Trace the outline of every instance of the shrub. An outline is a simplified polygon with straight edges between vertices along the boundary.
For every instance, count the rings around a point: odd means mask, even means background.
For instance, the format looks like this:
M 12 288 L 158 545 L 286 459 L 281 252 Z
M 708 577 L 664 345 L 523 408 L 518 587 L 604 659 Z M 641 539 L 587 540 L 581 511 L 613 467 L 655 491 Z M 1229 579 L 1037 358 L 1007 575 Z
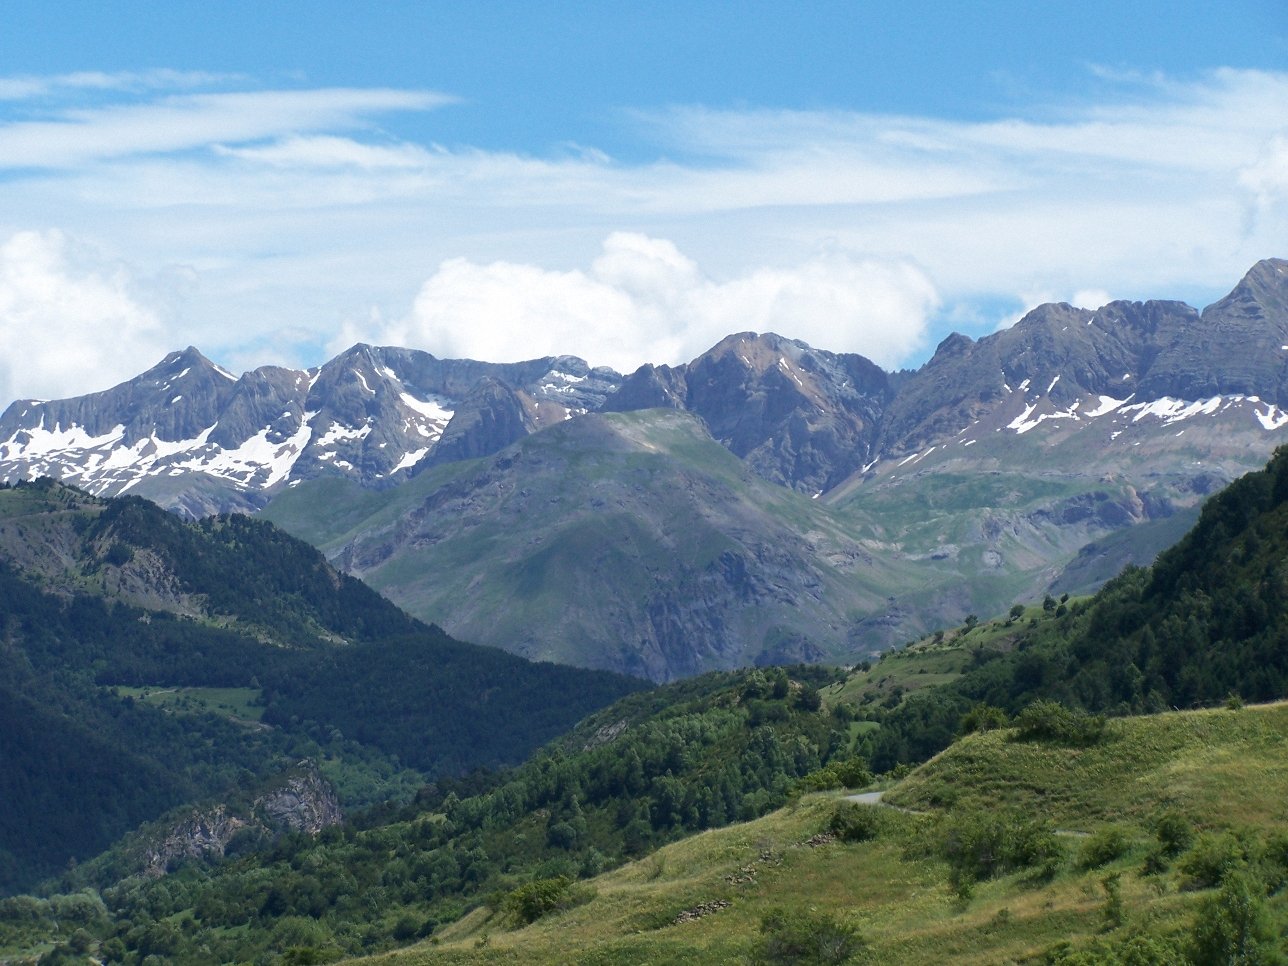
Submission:
M 1180 862 L 1180 869 L 1188 878 L 1188 887 L 1193 888 L 1213 888 L 1224 880 L 1226 876 L 1247 863 L 1250 858 L 1248 844 L 1242 837 L 1230 832 L 1218 833 L 1203 833 Z
M 1116 929 L 1122 925 L 1124 917 L 1124 906 L 1121 893 L 1121 873 L 1114 873 L 1103 878 L 1101 884 L 1106 896 L 1104 905 L 1102 909 L 1106 927 L 1110 929 Z
M 1154 820 L 1154 829 L 1160 848 L 1167 856 L 1174 857 L 1184 852 L 1193 845 L 1194 833 L 1191 823 L 1183 816 L 1176 812 L 1170 811 L 1161 814 Z
M 553 878 L 541 879 L 524 884 L 505 895 L 501 902 L 502 910 L 519 925 L 527 925 L 550 913 L 574 907 L 590 900 L 595 893 L 589 886 L 577 886 L 571 878 L 566 876 L 558 876 Z
M 1007 714 L 1003 709 L 990 705 L 979 703 L 963 716 L 961 721 L 960 730 L 964 734 L 994 730 L 1006 727 L 1009 722 Z
M 1044 824 L 1013 813 L 972 813 L 956 816 L 946 827 L 940 846 L 941 854 L 949 863 L 954 884 L 985 879 L 1011 871 L 1045 864 L 1051 872 L 1062 855 L 1060 844 L 1053 831 Z
M 1102 715 L 1091 715 L 1080 710 L 1069 708 L 1055 701 L 1041 700 L 1032 703 L 1020 713 L 1015 722 L 1021 739 L 1048 742 L 1067 745 L 1082 746 L 1094 744 L 1102 738 L 1106 727 L 1106 718 Z
M 810 773 L 799 780 L 798 786 L 801 791 L 817 791 L 838 788 L 860 788 L 872 783 L 873 777 L 863 758 L 857 756 L 841 761 L 833 762 L 824 767 Z
M 751 962 L 760 966 L 828 966 L 850 962 L 863 948 L 864 942 L 856 929 L 827 915 L 793 912 L 774 911 L 764 917 L 761 924 L 761 938 L 753 951 Z
M 1285 962 L 1277 947 L 1277 933 L 1266 912 L 1263 891 L 1250 875 L 1242 871 L 1233 871 L 1224 880 L 1218 894 L 1207 901 L 1200 912 L 1192 934 L 1192 961 L 1196 963 L 1236 963 L 1248 966 L 1268 966 Z
M 1101 867 L 1119 858 L 1129 850 L 1131 842 L 1126 833 L 1118 826 L 1107 826 L 1094 833 L 1085 840 L 1080 847 L 1076 864 L 1080 869 L 1087 870 Z
M 830 820 L 829 829 L 839 840 L 847 842 L 861 842 L 876 838 L 880 831 L 883 818 L 878 807 L 852 802 L 845 802 L 838 805 Z

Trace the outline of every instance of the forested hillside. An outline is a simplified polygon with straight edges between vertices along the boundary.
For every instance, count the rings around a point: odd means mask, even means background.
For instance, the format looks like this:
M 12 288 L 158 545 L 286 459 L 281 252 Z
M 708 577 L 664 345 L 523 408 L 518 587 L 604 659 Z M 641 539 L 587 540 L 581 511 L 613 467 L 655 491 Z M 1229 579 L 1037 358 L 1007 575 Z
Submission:
M 712 675 L 623 699 L 513 771 L 430 784 L 407 807 L 370 810 L 343 828 L 281 837 L 264 852 L 239 855 L 214 866 L 191 862 L 163 879 L 135 878 L 101 889 L 102 906 L 64 929 L 84 928 L 100 939 L 108 961 L 138 963 L 155 954 L 176 962 L 272 961 L 295 962 L 385 948 L 425 936 L 479 904 L 525 903 L 525 883 L 539 882 L 561 902 L 577 897 L 575 882 L 690 833 L 764 815 L 805 789 L 861 784 L 870 776 L 852 755 L 853 729 L 845 719 L 821 710 L 818 688 L 836 679 L 834 671 L 804 667 Z M 1 944 L 51 925 L 20 919 L 19 905 L 0 903 Z M 106 862 L 64 876 L 63 888 L 90 885 Z M 46 904 L 36 919 L 54 913 Z
M 957 733 L 960 721 L 974 705 L 985 704 L 1012 713 L 1041 697 L 1092 711 L 1125 714 L 1212 705 L 1234 694 L 1244 700 L 1273 700 L 1288 694 L 1288 450 L 1280 449 L 1264 470 L 1250 473 L 1207 502 L 1195 527 L 1175 546 L 1161 554 L 1152 568 L 1129 567 L 1091 599 L 1054 604 L 1032 628 L 1021 623 L 1005 648 L 975 647 L 966 674 L 943 687 L 919 692 L 885 714 L 873 748 L 874 764 L 885 768 L 899 761 L 920 761 L 946 745 Z
M 261 521 L 229 516 L 188 525 L 141 499 L 102 501 L 48 482 L 0 490 L 0 715 L 5 740 L 0 752 L 0 889 L 13 890 L 94 855 L 131 829 L 182 803 L 232 795 L 306 757 L 318 759 L 348 806 L 369 804 L 438 776 L 515 763 L 590 711 L 642 685 L 620 677 L 528 662 L 493 649 L 465 645 L 409 618 L 359 582 L 334 572 L 314 550 Z M 217 688 L 238 704 L 236 712 L 218 709 L 209 699 Z
M 967 917 L 933 935 L 888 911 L 868 920 L 897 960 L 923 963 L 946 935 L 965 952 L 982 930 L 1016 954 L 1080 963 L 1061 936 L 1080 935 L 1091 954 L 1126 963 L 1142 948 L 1162 955 L 1139 962 L 1197 962 L 1225 940 L 1205 926 L 1208 904 L 1154 904 L 1149 888 L 1233 890 L 1270 916 L 1283 880 L 1275 830 L 1246 794 L 1239 830 L 1150 845 L 1168 801 L 1205 829 L 1232 814 L 1214 790 L 1236 775 L 1227 764 L 1210 782 L 1172 783 L 1175 768 L 1193 769 L 1202 741 L 1264 743 L 1283 716 L 1258 718 L 1253 730 L 1169 717 L 1120 726 L 1102 716 L 1281 696 L 1286 673 L 1283 571 L 1288 452 L 1207 504 L 1196 528 L 1151 569 L 1130 569 L 1093 597 L 1018 604 L 1004 618 L 966 623 L 846 672 L 810 667 L 718 673 L 627 696 L 587 718 L 516 769 L 434 780 L 407 803 L 373 807 L 322 833 L 262 835 L 215 861 L 180 861 L 161 879 L 128 875 L 133 837 L 101 858 L 63 873 L 52 897 L 0 902 L 3 948 L 93 952 L 107 962 L 318 962 L 435 938 L 469 937 L 475 952 L 453 952 L 454 959 L 489 961 L 488 929 L 508 930 L 594 902 L 601 871 L 642 857 L 627 879 L 692 882 L 652 850 L 681 837 L 762 816 L 815 790 L 862 786 L 878 771 L 886 784 L 971 731 L 994 731 L 983 745 L 973 738 L 890 793 L 935 817 L 884 824 L 817 805 L 764 826 L 767 843 L 785 827 L 816 830 L 800 849 L 878 838 L 870 869 L 933 897 L 934 916 Z M 446 769 L 436 745 L 405 725 L 413 708 L 396 697 L 432 687 L 435 670 L 452 662 L 411 659 L 430 645 L 423 632 L 378 643 L 304 643 L 269 647 L 256 675 L 270 729 L 244 732 L 257 741 L 352 742 Z M 133 620 L 131 681 L 208 666 L 218 646 L 246 661 L 264 650 L 262 637 L 336 627 L 291 605 L 259 624 L 260 640 L 193 620 L 63 592 L 56 619 L 105 629 L 51 634 L 79 640 L 76 665 L 94 669 L 95 694 L 124 721 L 175 722 L 175 716 L 114 697 L 104 637 L 119 618 Z M 622 926 L 630 936 L 718 913 L 782 853 L 766 844 L 761 860 L 724 872 L 717 899 L 698 901 L 691 886 L 653 912 L 641 911 Z M 710 933 L 711 947 L 758 955 L 765 945 L 815 933 L 863 938 L 842 912 L 820 917 L 794 908 L 763 913 L 760 946 L 743 931 Z M 1077 852 L 1050 828 L 1020 818 L 1009 789 L 1058 804 L 1062 822 L 1094 832 Z M 1078 762 L 1092 775 L 1157 774 L 1156 802 L 1147 809 L 1119 787 L 1085 788 L 1065 773 Z M 799 894 L 838 910 L 813 865 L 785 864 L 779 902 Z M 1106 865 L 1115 884 L 1105 886 L 1108 930 L 1136 929 L 1094 941 L 1083 893 Z M 972 911 L 976 889 L 999 900 L 1064 909 L 1065 925 L 1046 925 L 1048 917 Z M 49 596 L 11 575 L 14 602 L 35 610 Z M 1269 762 L 1236 770 L 1240 780 L 1263 785 L 1279 774 Z M 248 541 L 257 525 L 215 521 L 209 528 Z M 1226 858 L 1252 870 L 1238 882 L 1226 876 Z M 28 674 L 38 674 L 45 650 L 33 644 Z M 505 676 L 464 673 L 475 689 Z M 389 663 L 402 678 L 382 684 L 376 669 Z M 697 845 L 700 866 L 725 867 Z M 487 723 L 491 697 L 471 707 Z M 1275 948 L 1263 929 L 1259 949 Z

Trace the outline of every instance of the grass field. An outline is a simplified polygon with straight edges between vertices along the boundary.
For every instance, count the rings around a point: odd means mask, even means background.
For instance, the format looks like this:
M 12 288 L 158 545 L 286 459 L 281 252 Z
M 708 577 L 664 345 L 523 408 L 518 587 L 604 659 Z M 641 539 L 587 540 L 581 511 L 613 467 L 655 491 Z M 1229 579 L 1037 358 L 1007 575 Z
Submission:
M 244 723 L 260 722 L 263 712 L 260 690 L 252 688 L 175 687 L 132 687 L 120 686 L 115 689 L 118 694 L 174 712 L 190 714 L 211 713 Z
M 1133 943 L 1157 943 L 1179 951 L 1214 890 L 1194 879 L 1192 854 L 1236 839 L 1222 830 L 1236 830 L 1250 857 L 1254 841 L 1282 842 L 1288 827 L 1288 704 L 1112 720 L 1101 742 L 1081 749 L 1018 740 L 1014 730 L 970 736 L 914 772 L 885 795 L 892 807 L 843 804 L 839 793 L 816 794 L 759 820 L 698 835 L 589 881 L 591 901 L 520 928 L 484 905 L 419 946 L 372 960 L 389 964 L 514 962 L 610 964 L 755 962 L 765 918 L 778 909 L 857 930 L 866 945 L 852 961 L 888 964 L 1045 963 L 1066 944 L 1098 962 Z M 1053 851 L 1040 863 L 958 886 L 942 845 L 966 824 L 1019 815 L 1045 825 Z M 1158 849 L 1153 822 L 1163 812 L 1179 815 L 1197 837 L 1191 850 L 1146 872 L 1149 856 Z M 837 808 L 873 808 L 876 834 L 870 841 L 842 842 L 825 836 Z M 1264 901 L 1275 919 L 1288 917 L 1282 892 Z

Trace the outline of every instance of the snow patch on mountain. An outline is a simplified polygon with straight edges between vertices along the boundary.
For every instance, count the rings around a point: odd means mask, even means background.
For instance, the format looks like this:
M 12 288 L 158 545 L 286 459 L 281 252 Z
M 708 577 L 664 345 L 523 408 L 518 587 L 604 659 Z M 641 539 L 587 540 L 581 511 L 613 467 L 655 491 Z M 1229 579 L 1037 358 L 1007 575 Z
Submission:
M 228 480 L 244 488 L 252 484 L 264 488 L 272 487 L 286 479 L 312 436 L 312 427 L 306 420 L 290 438 L 274 442 L 270 438 L 271 428 L 267 427 L 248 439 L 236 449 L 222 451 L 210 458 L 194 460 L 180 468 L 205 472 Z
M 1130 396 L 1124 399 L 1116 399 L 1112 397 L 1104 395 L 1098 395 L 1099 405 L 1093 410 L 1086 411 L 1084 414 L 1087 418 L 1094 418 L 1108 414 L 1116 410 L 1129 401 L 1132 397 Z
M 0 460 L 27 459 L 38 459 L 53 454 L 65 456 L 78 452 L 84 453 L 117 443 L 124 437 L 125 427 L 119 424 L 101 436 L 90 436 L 81 426 L 73 425 L 64 431 L 57 423 L 53 430 L 45 430 L 43 414 L 38 427 L 28 430 L 19 430 L 8 440 L 0 444 Z
M 557 370 L 552 370 L 547 375 L 547 381 L 542 384 L 540 388 L 547 392 L 572 393 L 577 385 L 586 381 L 587 376 L 577 376 Z
M 1219 411 L 1226 404 L 1244 400 L 1243 396 L 1214 396 L 1208 399 L 1196 401 L 1180 400 L 1165 396 L 1152 401 L 1125 406 L 1120 410 L 1124 413 L 1133 412 L 1132 422 L 1138 422 L 1148 416 L 1154 416 L 1169 424 L 1190 418 L 1196 415 L 1210 415 Z
M 415 465 L 429 453 L 430 447 L 423 448 L 405 453 L 396 466 L 392 470 L 393 474 L 409 468 Z
M 317 448 L 323 449 L 339 442 L 351 442 L 363 439 L 370 434 L 372 428 L 369 422 L 358 428 L 347 427 L 337 422 L 332 422 L 323 435 L 318 438 L 315 444 Z
M 432 396 L 424 400 L 419 399 L 406 392 L 401 392 L 400 398 L 404 405 L 416 412 L 442 425 L 446 425 L 454 414 L 454 410 L 449 408 L 450 402 L 440 397 Z

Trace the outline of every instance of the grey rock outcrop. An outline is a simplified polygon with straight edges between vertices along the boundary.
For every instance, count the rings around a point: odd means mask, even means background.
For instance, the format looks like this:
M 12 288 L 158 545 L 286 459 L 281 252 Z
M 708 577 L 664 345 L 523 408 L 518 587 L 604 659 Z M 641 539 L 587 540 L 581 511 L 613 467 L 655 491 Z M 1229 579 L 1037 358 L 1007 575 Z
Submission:
M 164 875 L 182 861 L 218 859 L 224 856 L 231 842 L 240 834 L 271 836 L 288 831 L 316 835 L 326 828 L 340 823 L 343 818 L 335 790 L 311 761 L 303 761 L 277 781 L 268 785 L 253 801 L 248 810 L 240 810 L 225 803 L 193 809 L 177 822 L 145 841 L 141 855 L 142 873 L 155 877 Z

